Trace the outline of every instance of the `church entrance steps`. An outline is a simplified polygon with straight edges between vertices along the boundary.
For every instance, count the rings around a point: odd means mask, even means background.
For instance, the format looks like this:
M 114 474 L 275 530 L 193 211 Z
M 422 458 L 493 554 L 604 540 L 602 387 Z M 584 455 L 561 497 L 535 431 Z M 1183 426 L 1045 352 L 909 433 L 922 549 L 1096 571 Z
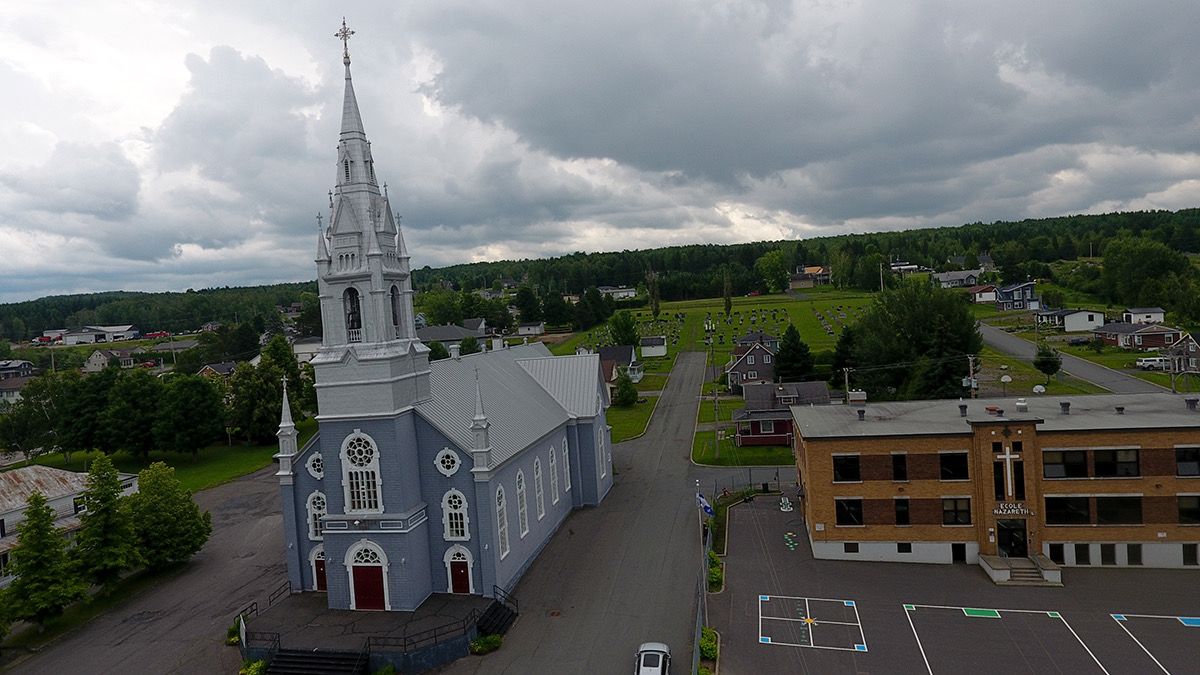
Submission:
M 343 651 L 280 649 L 271 660 L 267 675 L 358 675 L 364 671 L 359 653 Z

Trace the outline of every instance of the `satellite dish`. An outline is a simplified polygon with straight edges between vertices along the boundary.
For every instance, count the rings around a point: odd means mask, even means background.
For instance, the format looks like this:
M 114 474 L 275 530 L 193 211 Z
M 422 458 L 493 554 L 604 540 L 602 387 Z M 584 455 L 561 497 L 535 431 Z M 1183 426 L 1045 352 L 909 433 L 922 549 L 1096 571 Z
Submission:
M 1035 385 L 1033 388 L 1033 392 L 1039 394 L 1043 393 L 1045 392 L 1045 388 L 1044 386 L 1039 384 L 1040 385 Z
M 1011 376 L 1007 375 L 1005 375 L 1000 378 L 1001 382 L 1006 384 L 1012 381 L 1012 380 Z M 1040 386 L 1042 385 L 1037 385 Z

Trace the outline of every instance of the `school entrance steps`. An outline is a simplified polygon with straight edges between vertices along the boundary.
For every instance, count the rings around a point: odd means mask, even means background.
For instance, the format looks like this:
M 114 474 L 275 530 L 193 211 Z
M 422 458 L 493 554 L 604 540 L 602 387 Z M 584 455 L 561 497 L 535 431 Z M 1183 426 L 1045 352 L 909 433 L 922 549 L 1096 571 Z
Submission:
M 1013 586 L 1035 586 L 1062 587 L 1061 568 L 1039 552 L 1036 557 L 1016 558 L 980 554 L 979 563 L 996 585 Z

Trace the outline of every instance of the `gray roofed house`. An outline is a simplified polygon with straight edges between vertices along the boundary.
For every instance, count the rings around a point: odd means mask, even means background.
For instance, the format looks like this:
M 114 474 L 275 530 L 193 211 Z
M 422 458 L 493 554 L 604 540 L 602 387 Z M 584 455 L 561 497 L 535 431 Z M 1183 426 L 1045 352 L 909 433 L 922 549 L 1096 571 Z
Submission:
M 0 360 L 0 380 L 18 377 L 28 377 L 33 375 L 34 371 L 34 367 L 33 363 L 27 360 L 17 359 L 8 359 L 6 360 Z
M 640 343 L 641 356 L 643 359 L 650 358 L 658 358 L 667 356 L 667 338 L 664 336 L 649 336 L 641 338 Z
M 766 345 L 773 353 L 779 349 L 780 338 L 764 332 L 758 331 L 748 331 L 745 335 L 735 338 L 734 343 L 739 346 L 745 347 L 758 343 Z
M 169 340 L 155 345 L 150 348 L 150 352 L 161 353 L 179 352 L 199 346 L 199 340 L 189 340 Z
M 1166 348 L 1171 346 L 1182 338 L 1183 334 L 1180 329 L 1158 324 L 1111 322 L 1093 329 L 1092 333 L 1103 339 L 1107 345 L 1144 351 Z
M 12 377 L 0 379 L 0 402 L 5 401 L 12 403 L 21 400 L 21 391 L 24 387 L 33 377 Z
M 943 288 L 960 288 L 971 287 L 977 285 L 979 277 L 983 274 L 983 269 L 975 269 L 973 270 L 963 270 L 940 273 L 935 273 L 931 275 L 931 281 Z
M 1123 313 L 1123 321 L 1127 323 L 1162 323 L 1165 319 L 1165 310 L 1160 307 L 1137 307 L 1125 309 Z
M 439 325 L 437 326 L 428 326 L 416 330 L 416 335 L 418 339 L 427 344 L 434 341 L 440 342 L 447 347 L 458 344 L 467 337 L 481 338 L 483 333 L 455 325 Z
M 791 443 L 791 416 L 790 407 L 794 405 L 830 405 L 830 395 L 827 384 L 822 381 L 777 383 L 747 383 L 741 387 L 745 406 L 734 411 L 731 418 L 738 423 L 735 441 L 738 446 L 759 445 L 782 445 Z

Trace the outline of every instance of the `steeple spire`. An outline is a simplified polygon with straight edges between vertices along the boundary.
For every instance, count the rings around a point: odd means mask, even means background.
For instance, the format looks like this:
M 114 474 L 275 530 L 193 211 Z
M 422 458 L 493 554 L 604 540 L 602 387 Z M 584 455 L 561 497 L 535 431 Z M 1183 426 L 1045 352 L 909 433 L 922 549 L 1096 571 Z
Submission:
M 365 133 L 362 123 L 353 87 L 350 68 L 351 61 L 348 51 L 348 40 L 356 31 L 349 30 L 343 17 L 342 28 L 334 35 L 343 41 L 344 47 L 345 87 L 341 134 L 344 141 L 348 134 L 359 134 L 365 141 Z

